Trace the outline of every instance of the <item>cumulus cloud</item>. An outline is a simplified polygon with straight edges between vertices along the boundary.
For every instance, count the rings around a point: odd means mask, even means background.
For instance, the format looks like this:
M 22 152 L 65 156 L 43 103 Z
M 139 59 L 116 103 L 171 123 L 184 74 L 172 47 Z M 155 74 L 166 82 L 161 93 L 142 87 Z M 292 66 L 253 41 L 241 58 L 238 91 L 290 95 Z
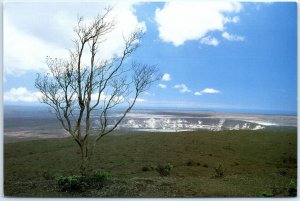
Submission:
M 39 3 L 15 4 L 6 4 L 4 12 L 4 62 L 4 72 L 15 75 L 24 73 L 31 70 L 38 71 L 44 71 L 47 69 L 44 62 L 46 56 L 57 57 L 59 58 L 67 56 L 68 52 L 65 48 L 73 48 L 71 40 L 74 38 L 73 28 L 77 21 L 78 14 L 84 16 L 86 21 L 91 21 L 106 5 L 97 2 L 89 3 L 48 3 L 41 4 Z M 105 38 L 106 40 L 100 45 L 101 59 L 107 59 L 115 55 L 121 54 L 123 46 L 123 35 L 125 37 L 138 27 L 146 32 L 146 27 L 144 22 L 139 22 L 132 6 L 135 2 L 121 2 L 116 4 L 108 17 L 108 21 L 114 19 L 117 23 L 115 29 Z M 83 59 L 88 62 L 87 58 Z
M 223 32 L 222 35 L 222 37 L 230 41 L 243 41 L 244 39 L 244 37 L 236 35 L 230 34 L 227 32 Z
M 196 96 L 201 96 L 202 94 L 202 93 L 197 91 L 193 94 Z
M 34 92 L 30 91 L 23 87 L 18 87 L 20 88 L 13 88 L 6 92 L 4 92 L 4 101 L 7 102 L 38 102 L 42 95 L 40 92 Z
M 35 102 L 39 102 L 39 99 L 42 98 L 42 93 L 40 92 L 29 91 L 27 88 L 23 87 L 18 87 L 20 88 L 12 88 L 8 91 L 4 92 L 4 102 L 30 102 L 34 103 Z M 112 97 L 109 95 L 105 95 L 103 92 L 100 97 L 101 102 L 102 101 L 110 99 Z M 118 96 L 113 99 L 116 101 L 121 101 L 121 102 L 125 101 L 125 98 L 122 96 Z M 98 93 L 95 93 L 91 95 L 91 99 L 92 101 L 96 101 L 98 97 Z M 141 98 L 137 98 L 136 102 L 141 103 L 141 102 L 145 102 L 146 100 Z
M 164 84 L 158 84 L 158 88 L 159 87 L 163 89 L 167 88 L 168 87 Z
M 238 23 L 240 20 L 238 16 L 233 16 L 235 17 L 225 17 L 224 20 L 225 23 Z
M 170 74 L 166 73 L 162 76 L 162 80 L 165 81 L 170 81 L 171 79 L 171 78 Z
M 67 51 L 56 46 L 52 44 L 46 42 L 36 37 L 29 35 L 18 29 L 12 25 L 8 21 L 4 21 L 4 26 L 4 72 L 10 74 L 19 75 L 27 71 L 32 70 L 39 71 L 46 70 L 45 59 L 47 55 L 52 55 L 53 57 L 66 56 Z
M 191 92 L 190 88 L 189 90 L 188 87 L 184 84 L 177 84 L 179 85 L 175 85 L 174 88 L 179 89 L 180 92 L 182 93 Z
M 239 13 L 242 9 L 242 5 L 237 2 L 230 2 L 222 1 L 224 2 L 202 1 L 173 1 L 165 4 L 163 8 L 157 8 L 155 15 L 155 20 L 158 24 L 159 36 L 161 40 L 166 42 L 170 42 L 177 46 L 184 44 L 184 42 L 191 40 L 199 40 L 204 37 L 210 32 L 215 31 L 223 31 L 227 23 L 236 23 L 240 20 L 237 16 L 227 17 L 226 14 L 230 14 L 231 16 L 235 13 Z
M 218 46 L 219 42 L 216 38 L 208 36 L 203 38 L 200 40 L 200 43 L 208 45 L 217 46 Z
M 211 88 L 205 88 L 205 89 L 201 91 L 201 93 L 212 94 L 220 93 L 221 91 Z

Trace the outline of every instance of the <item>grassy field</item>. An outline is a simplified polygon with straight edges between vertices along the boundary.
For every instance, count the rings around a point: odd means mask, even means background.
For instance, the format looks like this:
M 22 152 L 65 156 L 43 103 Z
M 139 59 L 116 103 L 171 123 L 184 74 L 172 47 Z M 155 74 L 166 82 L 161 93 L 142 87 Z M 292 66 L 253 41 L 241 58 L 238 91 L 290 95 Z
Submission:
M 214 132 L 206 131 L 171 133 L 134 133 L 126 135 L 108 136 L 99 142 L 96 153 L 90 165 L 91 170 L 105 170 L 111 173 L 113 180 L 102 188 L 91 188 L 81 192 L 61 192 L 57 186 L 57 182 L 53 179 L 57 175 L 69 175 L 80 174 L 78 169 L 80 156 L 78 146 L 69 138 L 36 140 L 4 144 L 4 186 L 5 196 L 47 197 L 68 197 L 72 196 L 107 197 L 225 197 L 289 196 L 297 178 L 297 129 L 284 129 L 276 131 L 269 130 L 251 131 L 226 131 Z M 161 177 L 155 169 L 156 165 L 168 163 L 174 166 L 169 176 Z

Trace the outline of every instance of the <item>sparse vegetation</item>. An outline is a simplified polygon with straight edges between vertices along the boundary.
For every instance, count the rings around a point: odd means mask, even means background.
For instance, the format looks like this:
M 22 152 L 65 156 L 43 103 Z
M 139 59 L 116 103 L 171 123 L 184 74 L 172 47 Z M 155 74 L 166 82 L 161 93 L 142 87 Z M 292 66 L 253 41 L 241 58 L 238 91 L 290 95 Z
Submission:
M 95 171 L 93 174 L 85 177 L 88 184 L 94 186 L 98 187 L 102 187 L 106 184 L 107 184 L 112 180 L 112 176 L 109 172 L 103 171 Z
M 294 197 L 298 196 L 297 195 L 297 186 L 295 181 L 293 180 L 292 179 L 288 185 L 288 190 L 289 196 Z
M 225 169 L 222 163 L 219 163 L 215 169 L 215 173 L 214 177 L 217 178 L 223 177 L 225 173 Z
M 150 170 L 150 168 L 146 166 L 144 166 L 143 168 L 142 166 L 142 171 L 144 171 L 145 172 Z
M 270 195 L 277 197 L 295 196 L 297 192 L 297 166 L 296 162 L 297 154 L 297 143 L 288 144 L 288 142 L 297 142 L 296 129 L 278 131 L 267 130 L 253 131 L 222 131 L 217 133 L 208 131 L 169 133 L 134 133 L 126 135 L 108 136 L 101 142 L 87 171 L 89 179 L 72 178 L 72 185 L 68 179 L 66 189 L 80 189 L 62 191 L 58 185 L 55 175 L 60 175 L 64 177 L 80 175 L 80 170 L 76 163 L 80 157 L 80 152 L 76 153 L 77 145 L 69 139 L 45 139 L 4 144 L 4 190 L 5 196 L 48 197 L 80 197 L 84 196 L 93 197 L 177 197 L 222 196 L 229 197 L 258 196 L 262 197 Z M 168 163 L 173 164 L 169 176 L 160 176 L 156 169 L 157 164 L 161 164 L 164 168 Z M 224 177 L 212 178 L 220 161 L 226 170 Z M 231 145 L 231 150 L 222 148 L 229 144 Z M 109 173 L 104 173 L 96 170 L 109 170 Z M 194 165 L 186 166 L 190 159 Z M 145 167 L 150 171 L 141 171 Z
M 208 168 L 208 164 L 204 163 L 206 164 L 203 164 L 203 167 Z
M 72 176 L 68 176 L 66 177 L 62 176 L 56 177 L 56 179 L 59 189 L 64 192 L 70 192 L 77 191 L 81 192 L 81 191 L 85 190 L 85 189 L 88 185 L 85 181 L 84 183 L 84 178 L 83 176 L 73 175 Z
M 160 176 L 169 176 L 171 172 L 172 168 L 173 170 L 173 165 L 172 165 L 169 163 L 165 164 L 167 165 L 163 165 L 159 164 L 156 169 Z
M 263 192 L 262 195 L 264 197 L 273 197 L 274 195 L 270 192 Z
M 65 192 L 74 192 L 74 191 L 78 192 L 82 192 L 86 190 L 88 188 L 101 188 L 106 184 L 107 184 L 111 181 L 112 177 L 108 172 L 102 171 L 97 171 L 93 173 L 94 174 L 83 176 L 79 175 L 65 176 L 57 176 L 55 179 L 57 182 L 59 190 Z
M 191 160 L 190 159 L 187 163 L 186 161 L 186 165 L 189 166 L 193 166 L 194 164 L 195 163 Z
M 42 173 L 43 178 L 47 180 L 51 180 L 52 178 L 51 174 L 46 170 L 45 169 Z

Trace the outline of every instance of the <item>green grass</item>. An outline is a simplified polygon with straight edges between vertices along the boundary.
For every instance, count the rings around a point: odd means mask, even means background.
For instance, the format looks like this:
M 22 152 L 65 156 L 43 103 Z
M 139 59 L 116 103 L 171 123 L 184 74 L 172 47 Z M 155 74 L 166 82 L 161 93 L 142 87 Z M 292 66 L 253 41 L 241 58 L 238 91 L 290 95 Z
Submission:
M 60 192 L 54 179 L 57 174 L 66 176 L 79 174 L 79 166 L 80 154 L 79 149 L 71 138 L 38 140 L 10 143 L 4 144 L 4 186 L 5 196 L 56 197 L 85 196 L 95 197 L 99 196 L 108 197 L 202 197 L 210 196 L 214 197 L 223 196 L 251 197 L 272 196 L 289 196 L 289 185 L 295 184 L 297 176 L 297 129 L 285 129 L 278 131 L 271 130 L 251 131 L 230 131 L 212 132 L 206 131 L 171 133 L 135 133 L 123 135 L 105 137 L 98 144 L 96 153 L 90 164 L 90 171 L 103 170 L 110 172 L 113 178 L 111 183 L 100 189 L 88 189 L 82 192 Z M 173 166 L 169 176 L 161 177 L 155 169 L 159 164 L 165 165 L 169 163 Z M 223 176 L 216 176 L 216 169 L 221 163 Z

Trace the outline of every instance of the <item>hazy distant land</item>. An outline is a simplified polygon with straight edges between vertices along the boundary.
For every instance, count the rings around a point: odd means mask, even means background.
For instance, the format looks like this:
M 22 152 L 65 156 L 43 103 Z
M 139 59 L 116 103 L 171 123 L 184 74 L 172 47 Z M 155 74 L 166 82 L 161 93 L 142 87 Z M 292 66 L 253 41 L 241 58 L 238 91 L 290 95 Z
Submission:
M 114 134 L 123 133 L 132 133 L 133 131 L 162 132 L 196 131 L 203 130 L 219 131 L 224 130 L 250 130 L 273 129 L 280 129 L 290 127 L 297 127 L 297 116 L 291 115 L 274 115 L 233 113 L 202 111 L 174 110 L 151 110 L 132 110 L 118 127 L 118 129 Z M 15 141 L 16 140 L 25 140 L 39 138 L 47 138 L 68 137 L 69 135 L 64 131 L 53 113 L 52 113 L 45 107 L 40 107 L 36 108 L 32 107 L 20 107 L 8 106 L 4 108 L 4 130 L 5 142 Z M 97 117 L 98 117 L 96 112 L 92 118 L 92 126 L 96 127 L 99 121 Z M 110 122 L 113 123 L 119 114 L 117 110 L 115 113 L 111 114 Z

